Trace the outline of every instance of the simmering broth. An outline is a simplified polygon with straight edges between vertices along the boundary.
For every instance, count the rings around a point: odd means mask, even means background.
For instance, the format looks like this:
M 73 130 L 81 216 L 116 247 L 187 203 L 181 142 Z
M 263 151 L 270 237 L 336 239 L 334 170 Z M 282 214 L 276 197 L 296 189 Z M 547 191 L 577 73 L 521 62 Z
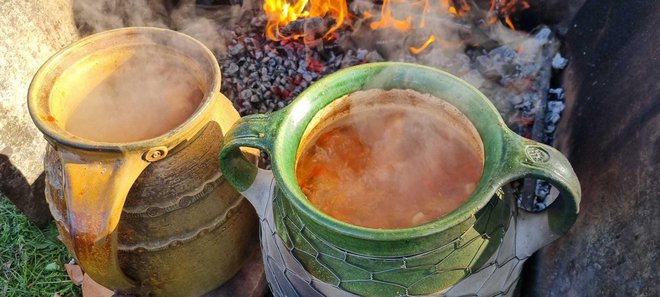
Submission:
M 304 194 L 318 209 L 339 220 L 355 225 L 374 228 L 395 229 L 415 226 L 435 220 L 454 210 L 468 199 L 478 183 L 483 171 L 483 148 L 476 130 L 465 116 L 454 107 L 438 98 L 408 90 L 368 90 L 354 93 L 340 100 L 348 102 L 343 111 L 322 121 L 310 132 L 301 149 L 296 167 L 297 180 Z
M 77 136 L 91 140 L 105 142 L 129 142 L 143 140 L 159 136 L 181 124 L 194 113 L 201 103 L 204 96 L 198 80 L 183 61 L 173 56 L 149 50 L 141 50 L 133 53 L 128 57 L 122 56 L 112 61 L 101 60 L 98 65 L 91 67 L 78 67 L 78 72 L 63 73 L 61 80 L 70 81 L 79 77 L 85 77 L 80 84 L 67 84 L 76 86 L 76 90 L 66 89 L 64 125 L 65 130 Z

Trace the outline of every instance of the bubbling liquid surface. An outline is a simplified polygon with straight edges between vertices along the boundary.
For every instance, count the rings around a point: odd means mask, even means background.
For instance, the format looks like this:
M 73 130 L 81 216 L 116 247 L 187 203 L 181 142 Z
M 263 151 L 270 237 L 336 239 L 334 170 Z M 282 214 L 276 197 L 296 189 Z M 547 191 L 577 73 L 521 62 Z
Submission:
M 408 90 L 374 90 L 352 93 L 346 100 L 354 98 L 404 98 L 400 103 L 376 104 L 360 108 L 355 103 L 361 100 L 352 100 L 350 112 L 312 134 L 299 155 L 296 172 L 298 182 L 304 194 L 318 209 L 339 220 L 355 225 L 372 228 L 395 229 L 417 226 L 437 219 L 451 212 L 467 200 L 478 183 L 483 171 L 483 149 L 476 130 L 465 116 L 454 107 L 438 98 Z M 424 99 L 443 103 L 431 105 L 420 104 Z
M 140 51 L 107 74 L 98 84 L 84 93 L 72 92 L 67 96 L 79 97 L 69 101 L 78 103 L 74 106 L 66 119 L 65 129 L 74 135 L 91 140 L 105 142 L 132 142 L 157 137 L 180 125 L 194 113 L 201 103 L 204 95 L 195 76 L 191 73 L 183 62 L 169 57 L 158 56 L 156 52 Z M 85 75 L 98 75 L 91 71 Z

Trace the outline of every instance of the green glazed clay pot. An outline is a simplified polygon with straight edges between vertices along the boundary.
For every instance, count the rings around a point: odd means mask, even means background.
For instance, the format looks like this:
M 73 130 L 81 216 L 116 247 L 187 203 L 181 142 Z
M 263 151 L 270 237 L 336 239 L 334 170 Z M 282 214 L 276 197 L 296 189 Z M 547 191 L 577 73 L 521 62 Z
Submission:
M 516 283 L 524 260 L 535 251 L 565 233 L 576 220 L 580 202 L 580 187 L 572 168 L 563 155 L 551 147 L 520 137 L 506 127 L 498 112 L 486 97 L 467 83 L 443 71 L 413 64 L 386 62 L 369 64 L 348 68 L 326 77 L 310 87 L 285 109 L 270 114 L 245 117 L 235 124 L 225 137 L 220 157 L 221 168 L 230 183 L 250 200 L 261 219 L 261 239 L 268 280 L 275 295 L 292 296 L 349 296 L 353 295 L 378 296 L 440 295 L 445 296 L 511 294 Z M 442 98 L 466 115 L 479 133 L 484 149 L 484 171 L 481 179 L 468 201 L 449 214 L 429 223 L 409 228 L 389 230 L 360 227 L 336 220 L 315 208 L 303 194 L 295 179 L 295 162 L 302 138 L 316 114 L 338 98 L 356 91 L 374 89 L 410 89 Z M 534 177 L 549 181 L 561 194 L 544 212 L 530 213 L 517 209 L 514 199 L 506 193 L 508 182 L 525 177 Z M 242 156 L 239 147 L 254 147 L 266 151 L 272 159 L 272 171 L 258 169 Z

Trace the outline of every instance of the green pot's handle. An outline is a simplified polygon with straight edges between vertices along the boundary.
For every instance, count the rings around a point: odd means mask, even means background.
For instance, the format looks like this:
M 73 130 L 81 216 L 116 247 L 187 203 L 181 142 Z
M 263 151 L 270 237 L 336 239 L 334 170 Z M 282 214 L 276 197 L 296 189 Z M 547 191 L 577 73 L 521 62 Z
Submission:
M 260 169 L 252 162 L 247 159 L 240 148 L 247 147 L 260 149 L 272 156 L 272 151 L 275 134 L 278 128 L 283 109 L 274 113 L 249 115 L 238 120 L 224 136 L 222 149 L 219 156 L 220 168 L 226 180 L 237 190 L 243 194 L 255 208 L 260 217 L 264 216 L 266 204 L 271 195 L 273 184 L 272 185 L 273 176 L 271 171 Z
M 507 131 L 508 138 L 503 169 L 503 173 L 507 182 L 528 177 L 544 180 L 559 190 L 559 196 L 545 210 L 534 213 L 519 209 L 516 223 L 517 241 L 517 250 L 518 256 L 530 256 L 535 251 L 566 233 L 577 220 L 581 195 L 581 190 L 578 179 L 570 164 L 564 155 L 553 147 L 530 140 L 520 136 L 511 131 Z

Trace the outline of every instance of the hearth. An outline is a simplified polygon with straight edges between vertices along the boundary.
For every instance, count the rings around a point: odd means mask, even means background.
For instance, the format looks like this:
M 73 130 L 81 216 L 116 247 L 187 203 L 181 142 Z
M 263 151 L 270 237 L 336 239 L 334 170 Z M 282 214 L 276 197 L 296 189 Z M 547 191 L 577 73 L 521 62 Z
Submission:
M 261 7 L 244 3 L 243 7 L 255 7 L 240 10 L 235 22 L 223 32 L 227 48 L 226 52 L 216 53 L 223 71 L 222 92 L 228 96 L 242 115 L 270 112 L 284 107 L 313 82 L 328 74 L 340 69 L 359 64 L 383 61 L 401 61 L 417 63 L 442 69 L 470 82 L 492 100 L 510 127 L 523 136 L 550 144 L 563 107 L 563 91 L 560 85 L 550 86 L 552 76 L 558 74 L 568 61 L 558 52 L 560 44 L 557 33 L 546 26 L 532 21 L 520 21 L 520 13 L 531 7 L 527 1 L 495 1 L 478 3 L 473 1 L 392 1 L 376 2 L 361 0 L 347 2 L 333 0 L 329 1 L 311 1 L 305 6 L 295 7 L 285 6 L 289 2 L 268 1 Z M 524 185 L 518 204 L 529 210 L 542 210 L 551 187 L 545 182 L 530 179 L 516 183 L 518 189 Z M 207 15 L 211 11 L 220 12 L 227 7 L 210 2 L 202 4 L 198 2 L 194 9 Z M 525 26 L 530 31 L 520 31 L 516 26 Z M 329 5 L 327 11 L 319 10 L 322 5 Z
M 448 72 L 468 82 L 485 94 L 497 108 L 508 126 L 520 135 L 546 143 L 551 143 L 564 106 L 562 86 L 553 78 L 566 66 L 567 61 L 560 53 L 559 30 L 523 15 L 532 6 L 525 0 L 459 1 L 453 0 L 391 1 L 339 0 L 290 2 L 267 0 L 263 2 L 177 1 L 143 1 L 144 5 L 81 1 L 77 3 L 77 22 L 82 32 L 91 33 L 118 26 L 135 25 L 163 26 L 176 29 L 199 39 L 213 50 L 222 70 L 222 93 L 230 99 L 241 115 L 272 112 L 285 107 L 298 95 L 317 80 L 340 69 L 360 64 L 383 61 L 401 61 L 431 66 Z M 519 197 L 518 205 L 526 209 L 536 211 L 545 209 L 551 186 L 543 181 L 527 179 L 512 183 L 514 191 Z M 268 167 L 268 156 L 262 155 L 265 161 Z

